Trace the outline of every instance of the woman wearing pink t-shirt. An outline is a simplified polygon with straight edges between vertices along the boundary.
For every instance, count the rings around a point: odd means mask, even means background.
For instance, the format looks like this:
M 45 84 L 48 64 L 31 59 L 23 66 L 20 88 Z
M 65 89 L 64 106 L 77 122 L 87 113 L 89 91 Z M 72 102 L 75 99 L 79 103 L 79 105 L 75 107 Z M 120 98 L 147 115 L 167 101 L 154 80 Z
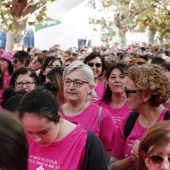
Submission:
M 28 139 L 29 148 L 28 161 L 28 170 L 52 170 L 56 169 L 65 170 L 108 170 L 107 161 L 103 146 L 99 139 L 91 132 L 86 130 L 79 124 L 74 124 L 68 121 L 63 119 L 60 114 L 58 104 L 56 100 L 56 96 L 52 93 L 43 87 L 37 87 L 37 88 L 26 94 L 23 99 L 20 105 L 19 110 L 19 116 L 27 135 Z
M 94 78 L 96 85 L 94 89 L 97 95 L 98 99 L 101 99 L 105 89 L 104 84 L 103 82 L 99 80 L 99 77 L 102 76 L 105 70 L 105 64 L 104 59 L 100 54 L 99 52 L 93 52 L 87 56 L 84 60 L 84 63 L 88 65 L 92 69 L 94 76 Z
M 111 64 L 106 72 L 105 76 L 106 78 L 106 88 L 104 93 L 102 99 L 95 102 L 97 104 L 103 107 L 109 111 L 112 115 L 113 118 L 116 123 L 117 126 L 123 116 L 125 116 L 127 112 L 128 113 L 132 111 L 131 110 L 128 105 L 127 100 L 124 95 L 125 91 L 124 93 L 123 85 L 125 77 L 124 73 L 124 69 L 128 66 L 122 63 L 113 63 L 115 64 Z
M 1 56 L 0 65 L 1 69 L 2 69 L 4 76 L 4 87 L 8 87 L 11 77 L 11 76 L 13 72 L 13 66 L 12 62 L 13 58 L 13 53 L 11 52 L 6 52 Z
M 127 115 L 123 118 L 121 120 L 116 132 L 116 139 L 113 146 L 111 157 L 111 170 L 131 170 L 136 169 L 136 164 L 138 160 L 138 151 L 139 141 L 145 131 L 156 123 L 163 120 L 168 110 L 160 103 L 164 103 L 168 98 L 168 94 L 170 94 L 170 79 L 168 73 L 160 66 L 152 64 L 145 64 L 143 65 L 135 65 L 128 68 L 125 73 L 124 88 L 129 106 L 133 111 L 138 113 L 134 121 L 132 119 L 128 126 L 129 127 L 134 123 L 133 127 L 128 135 L 125 135 L 125 129 L 126 125 L 129 115 Z M 135 115 L 132 112 L 131 115 Z
M 91 68 L 85 64 L 80 61 L 73 61 L 69 66 L 65 68 L 63 75 L 64 94 L 64 98 L 65 96 L 67 102 L 61 107 L 62 113 L 62 117 L 67 120 L 71 122 L 75 122 L 79 123 L 84 127 L 90 130 L 96 134 L 100 139 L 105 147 L 106 153 L 108 153 L 108 157 L 112 147 L 112 138 L 114 134 L 115 128 L 115 123 L 112 118 L 111 113 L 105 109 L 93 103 L 92 101 L 95 97 L 94 87 L 95 85 L 93 73 Z

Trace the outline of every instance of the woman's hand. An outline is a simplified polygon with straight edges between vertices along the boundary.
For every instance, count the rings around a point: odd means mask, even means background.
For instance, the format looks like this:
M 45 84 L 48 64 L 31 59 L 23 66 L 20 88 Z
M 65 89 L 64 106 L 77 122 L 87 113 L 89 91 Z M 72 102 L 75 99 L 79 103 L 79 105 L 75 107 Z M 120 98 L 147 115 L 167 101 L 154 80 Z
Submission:
M 138 161 L 138 150 L 140 141 L 139 140 L 135 140 L 133 145 L 132 148 L 131 152 L 132 158 L 135 160 L 133 161 Z

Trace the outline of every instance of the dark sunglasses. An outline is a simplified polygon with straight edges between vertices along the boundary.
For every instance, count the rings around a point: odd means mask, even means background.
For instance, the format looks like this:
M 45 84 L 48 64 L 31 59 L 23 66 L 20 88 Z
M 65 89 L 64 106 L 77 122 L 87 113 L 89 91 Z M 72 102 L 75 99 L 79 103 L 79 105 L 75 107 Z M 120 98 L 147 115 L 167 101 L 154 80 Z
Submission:
M 155 164 L 157 166 L 161 166 L 161 165 L 163 162 L 165 158 L 166 157 L 164 157 L 160 155 L 152 155 L 148 157 L 148 159 L 151 164 Z M 167 157 L 167 160 L 170 166 L 170 157 Z
M 123 88 L 125 92 L 127 99 L 129 97 L 130 93 L 136 93 L 140 91 L 138 90 L 133 90 L 127 89 L 124 85 Z
M 88 64 L 87 62 L 88 66 L 93 67 L 95 65 L 96 68 L 99 68 L 103 65 L 100 63 L 96 63 L 88 62 Z
M 15 59 L 14 58 L 13 63 L 17 64 L 16 63 L 20 60 Z

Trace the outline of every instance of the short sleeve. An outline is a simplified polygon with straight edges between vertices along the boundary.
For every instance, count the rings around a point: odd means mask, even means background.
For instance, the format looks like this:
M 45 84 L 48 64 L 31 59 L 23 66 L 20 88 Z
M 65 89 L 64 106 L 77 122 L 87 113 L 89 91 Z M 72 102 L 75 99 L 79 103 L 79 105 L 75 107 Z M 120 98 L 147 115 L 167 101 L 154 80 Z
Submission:
M 113 144 L 113 138 L 115 138 L 115 135 L 116 125 L 112 117 L 110 112 L 107 110 L 103 108 L 102 110 L 101 117 L 100 132 L 100 139 L 102 142 L 105 148 L 105 150 L 110 151 L 108 150 L 112 150 Z
M 124 130 L 126 122 L 128 118 L 129 114 L 125 116 L 124 116 L 119 123 L 116 131 L 116 136 L 113 146 L 111 156 L 118 159 L 123 159 L 124 157 L 124 151 L 125 147 L 124 149 L 126 143 L 126 139 L 124 135 Z

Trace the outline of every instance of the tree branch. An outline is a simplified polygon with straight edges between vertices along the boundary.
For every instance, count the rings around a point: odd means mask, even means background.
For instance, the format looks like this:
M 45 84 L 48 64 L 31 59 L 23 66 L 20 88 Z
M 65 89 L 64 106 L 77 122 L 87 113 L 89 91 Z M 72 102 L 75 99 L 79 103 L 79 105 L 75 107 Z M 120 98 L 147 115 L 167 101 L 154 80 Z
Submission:
M 25 16 L 34 12 L 39 8 L 46 4 L 47 2 L 47 0 L 36 0 L 38 1 L 32 0 L 13 0 L 12 3 L 12 7 L 10 13 L 13 17 L 15 17 L 19 18 Z

